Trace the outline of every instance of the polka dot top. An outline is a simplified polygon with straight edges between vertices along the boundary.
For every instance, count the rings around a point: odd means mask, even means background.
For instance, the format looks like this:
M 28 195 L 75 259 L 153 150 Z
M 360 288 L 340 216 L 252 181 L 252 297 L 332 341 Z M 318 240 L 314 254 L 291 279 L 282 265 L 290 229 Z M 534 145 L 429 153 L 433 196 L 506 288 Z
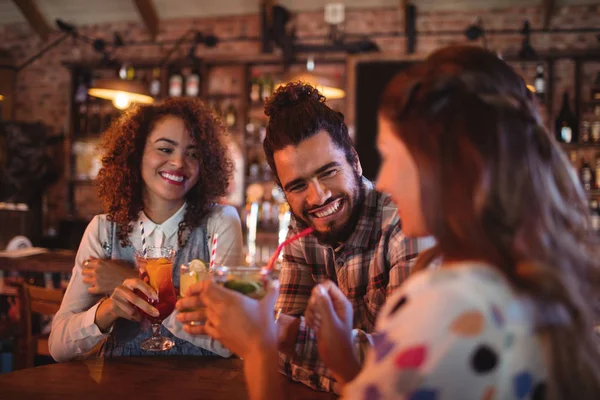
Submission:
M 425 270 L 414 275 L 387 301 L 379 315 L 373 337 L 373 348 L 368 355 L 362 372 L 344 388 L 344 399 L 362 399 L 452 400 L 531 399 L 544 399 L 546 370 L 539 341 L 533 329 L 533 320 L 527 300 L 518 296 L 499 272 L 487 265 L 472 263 L 454 263 L 438 270 Z

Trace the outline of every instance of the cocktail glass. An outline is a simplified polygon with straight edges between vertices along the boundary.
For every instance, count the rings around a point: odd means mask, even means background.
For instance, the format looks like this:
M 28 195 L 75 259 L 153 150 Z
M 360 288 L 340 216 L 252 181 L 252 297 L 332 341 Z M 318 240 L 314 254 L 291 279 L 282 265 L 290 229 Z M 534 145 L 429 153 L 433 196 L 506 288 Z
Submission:
M 214 269 L 213 277 L 216 282 L 231 290 L 233 290 L 252 298 L 261 300 L 265 295 L 268 285 L 272 279 L 272 273 L 265 268 L 257 267 L 249 267 L 239 266 L 233 267 L 223 266 Z
M 209 278 L 210 276 L 207 265 L 199 259 L 195 259 L 191 261 L 180 265 L 180 296 L 185 297 L 188 288 L 192 285 L 201 281 Z M 196 308 L 187 308 L 179 311 L 182 312 L 190 312 L 203 309 L 205 307 L 198 307 Z M 192 321 L 189 325 L 202 325 L 203 321 Z
M 161 322 L 173 312 L 177 298 L 172 279 L 172 275 L 173 261 L 176 253 L 172 246 L 164 247 L 153 247 L 149 246 L 143 251 L 136 251 L 135 255 L 139 270 L 139 276 L 155 290 L 158 295 L 158 301 L 149 298 L 139 291 L 136 291 L 137 295 L 143 298 L 158 310 L 160 314 L 156 317 L 141 311 L 145 318 L 151 322 L 152 330 L 152 336 L 141 343 L 141 349 L 149 351 L 164 351 L 168 350 L 174 346 L 174 342 L 170 339 L 162 336 L 160 332 Z

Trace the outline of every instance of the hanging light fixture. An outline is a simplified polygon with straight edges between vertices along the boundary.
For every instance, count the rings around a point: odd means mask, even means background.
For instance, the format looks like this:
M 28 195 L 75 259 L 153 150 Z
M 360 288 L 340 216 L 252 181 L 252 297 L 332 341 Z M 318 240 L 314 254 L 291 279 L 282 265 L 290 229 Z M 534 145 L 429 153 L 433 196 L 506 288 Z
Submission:
M 314 87 L 328 100 L 341 99 L 345 97 L 345 91 L 342 89 L 337 87 L 336 82 L 331 78 L 314 72 L 315 64 L 314 58 L 312 56 L 308 58 L 306 66 L 306 71 L 299 73 L 288 75 L 284 82 L 276 85 L 275 89 L 276 89 L 285 84 L 291 82 L 300 82 L 307 83 Z
M 94 87 L 88 89 L 88 95 L 112 101 L 115 107 L 119 109 L 126 109 L 133 103 L 152 104 L 154 100 L 147 92 L 146 88 L 142 83 L 130 80 L 116 79 L 100 79 L 95 82 Z

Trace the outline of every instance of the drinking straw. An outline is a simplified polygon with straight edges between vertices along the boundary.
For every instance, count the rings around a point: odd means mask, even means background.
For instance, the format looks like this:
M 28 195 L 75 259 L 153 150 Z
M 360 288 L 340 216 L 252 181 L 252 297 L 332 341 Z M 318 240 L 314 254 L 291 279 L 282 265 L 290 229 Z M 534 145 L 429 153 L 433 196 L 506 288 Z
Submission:
M 141 235 L 142 251 L 145 259 L 147 255 L 146 239 L 145 234 L 143 221 L 140 220 Z
M 214 267 L 215 260 L 218 241 L 218 233 L 215 233 L 213 237 L 212 245 L 211 250 L 209 267 L 209 271 L 213 271 Z
M 311 227 L 305 229 L 299 233 L 291 237 L 280 244 L 270 259 L 266 267 L 267 272 L 272 270 L 279 255 L 283 248 L 287 245 L 303 237 L 307 236 L 315 230 Z

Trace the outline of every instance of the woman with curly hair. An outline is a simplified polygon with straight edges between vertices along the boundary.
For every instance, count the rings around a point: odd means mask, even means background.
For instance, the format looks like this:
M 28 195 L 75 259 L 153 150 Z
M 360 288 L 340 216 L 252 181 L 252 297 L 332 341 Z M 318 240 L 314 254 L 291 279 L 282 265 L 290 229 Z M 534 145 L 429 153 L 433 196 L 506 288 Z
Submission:
M 95 216 L 88 226 L 80 244 L 72 276 L 60 309 L 54 319 L 49 342 L 50 353 L 56 361 L 66 361 L 90 352 L 99 345 L 102 356 L 127 356 L 156 354 L 141 350 L 139 341 L 148 337 L 140 310 L 152 315 L 158 315 L 158 311 L 135 293 L 136 289 L 151 298 L 157 297 L 152 288 L 139 278 L 134 266 L 134 251 L 145 246 L 171 246 L 177 250 L 173 266 L 173 282 L 179 282 L 179 265 L 193 259 L 209 260 L 210 237 L 219 234 L 219 247 L 214 261 L 218 264 L 238 264 L 243 257 L 241 223 L 234 207 L 217 205 L 217 201 L 225 195 L 232 172 L 232 165 L 222 138 L 224 129 L 211 110 L 200 101 L 189 99 L 170 99 L 160 104 L 139 106 L 123 116 L 105 132 L 101 147 L 103 153 L 102 166 L 97 179 L 99 194 L 108 213 Z M 229 357 L 230 352 L 208 337 L 193 337 L 185 332 L 173 314 L 163 321 L 161 334 L 172 339 L 176 345 L 162 355 L 210 355 L 214 353 Z

